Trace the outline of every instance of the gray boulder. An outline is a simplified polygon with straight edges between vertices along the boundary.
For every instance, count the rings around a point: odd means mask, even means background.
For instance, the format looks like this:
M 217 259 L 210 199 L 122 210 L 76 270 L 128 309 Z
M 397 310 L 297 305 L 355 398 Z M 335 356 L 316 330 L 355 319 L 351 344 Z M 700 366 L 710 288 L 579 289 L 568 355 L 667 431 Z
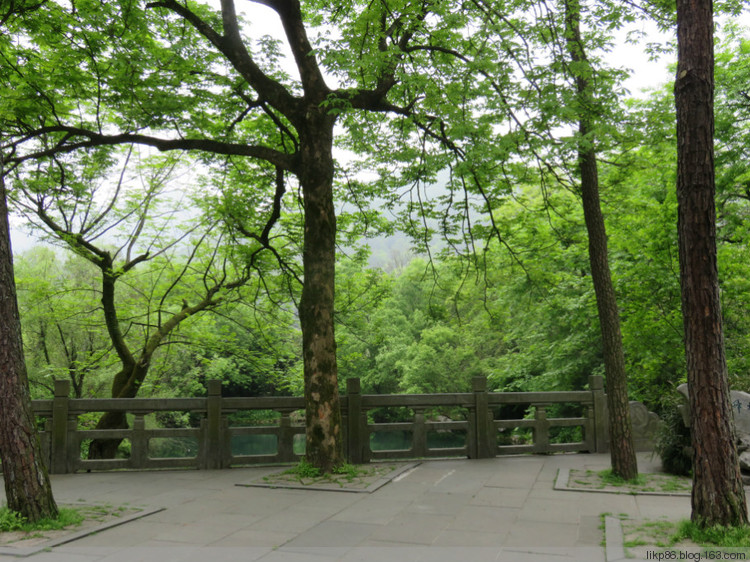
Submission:
M 743 474 L 743 480 L 746 484 L 750 484 L 750 393 L 734 390 L 730 390 L 730 404 L 732 409 L 736 443 L 739 455 L 740 468 Z M 687 384 L 682 384 L 677 387 L 678 392 L 685 400 L 685 404 L 680 408 L 685 426 L 690 427 L 690 418 L 688 388 Z

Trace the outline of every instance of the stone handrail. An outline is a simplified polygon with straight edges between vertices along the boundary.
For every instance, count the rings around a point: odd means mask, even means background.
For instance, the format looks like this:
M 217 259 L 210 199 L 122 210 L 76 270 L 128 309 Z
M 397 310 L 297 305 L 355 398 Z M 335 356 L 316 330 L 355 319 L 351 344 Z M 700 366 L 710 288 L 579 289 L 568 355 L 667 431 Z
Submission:
M 205 398 L 70 399 L 68 381 L 56 381 L 53 400 L 33 400 L 34 412 L 45 421 L 41 436 L 52 474 L 85 470 L 179 468 L 217 469 L 241 465 L 294 462 L 301 457 L 300 445 L 304 444 L 304 427 L 293 414 L 304 409 L 304 399 L 300 397 L 221 397 L 221 381 L 208 381 Z M 348 379 L 346 391 L 341 398 L 346 453 L 350 463 L 360 463 L 381 459 L 461 456 L 472 458 L 489 458 L 499 454 L 574 451 L 602 452 L 606 450 L 606 400 L 601 376 L 590 376 L 589 381 L 590 390 L 562 392 L 488 392 L 486 377 L 474 377 L 472 392 L 447 394 L 385 395 L 362 394 L 359 379 Z M 81 459 L 82 443 L 89 439 L 129 439 L 131 453 L 128 459 Z M 122 411 L 132 415 L 131 428 L 100 430 L 78 428 L 78 418 L 88 412 Z M 162 458 L 150 457 L 149 443 L 152 439 L 186 439 L 197 444 L 193 456 Z M 200 418 L 200 427 L 178 428 L 147 428 L 146 415 L 160 412 L 187 412 Z M 230 426 L 227 417 L 237 411 L 275 411 L 279 417 L 275 425 Z M 372 450 L 370 436 L 388 432 L 405 432 L 411 435 L 410 447 L 392 450 Z M 233 451 L 233 440 L 261 435 L 275 443 L 274 452 L 262 454 L 241 454 Z M 387 407 L 408 408 L 413 412 L 413 419 L 405 422 L 375 423 L 368 419 L 368 411 Z M 494 419 L 493 410 L 505 405 L 525 405 L 533 407 L 533 418 L 512 419 Z M 428 435 L 433 432 L 458 432 L 465 436 L 463 446 L 430 447 Z M 583 439 L 579 442 L 555 443 L 550 438 L 550 428 L 581 426 Z M 584 414 L 580 417 L 547 418 L 549 406 L 560 403 L 581 403 Z M 498 444 L 498 435 L 515 428 L 529 428 L 532 435 L 530 443 Z M 430 420 L 426 414 L 436 408 L 462 410 L 464 420 Z

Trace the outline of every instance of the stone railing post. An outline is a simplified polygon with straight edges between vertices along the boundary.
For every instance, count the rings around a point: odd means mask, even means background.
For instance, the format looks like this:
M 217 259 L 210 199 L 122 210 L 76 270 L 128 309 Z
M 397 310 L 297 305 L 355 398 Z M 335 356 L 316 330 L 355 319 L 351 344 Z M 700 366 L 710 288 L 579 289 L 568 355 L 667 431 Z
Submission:
M 414 407 L 413 429 L 412 436 L 412 454 L 416 457 L 421 458 L 426 456 L 427 450 L 427 434 L 425 420 L 424 408 L 420 408 Z
M 294 410 L 282 410 L 279 422 L 279 433 L 277 447 L 278 460 L 281 462 L 295 462 L 297 458 L 294 452 L 294 442 L 295 432 L 291 422 L 291 414 Z
M 475 442 L 471 444 L 470 451 L 471 458 L 490 458 L 495 456 L 494 431 L 491 431 L 492 424 L 488 404 L 487 381 L 486 377 L 482 376 L 475 376 L 472 380 L 472 388 L 474 395 L 474 430 Z
M 203 421 L 204 430 L 203 451 L 204 449 L 203 464 L 203 468 L 208 469 L 215 469 L 224 468 L 225 461 L 223 452 L 228 445 L 224 443 L 225 433 L 223 430 L 222 413 L 221 380 L 209 380 L 207 383 L 207 410 L 206 417 Z
M 363 419 L 361 389 L 360 378 L 347 378 L 347 446 L 348 462 L 352 464 L 361 464 L 365 462 L 365 456 L 364 452 L 365 444 L 364 438 L 366 433 L 363 429 Z
M 592 453 L 596 452 L 596 438 L 594 409 L 593 405 L 588 405 L 586 408 L 586 422 L 584 428 L 585 435 L 584 436 L 584 441 L 586 444 L 588 452 Z
M 594 427 L 595 452 L 603 453 L 608 450 L 606 441 L 607 431 L 607 422 L 606 395 L 604 391 L 603 380 L 602 376 L 598 375 L 589 375 L 589 386 L 592 393 L 593 403 Z
M 145 468 L 146 460 L 148 456 L 148 441 L 145 424 L 145 413 L 141 412 L 135 412 L 131 434 L 131 457 L 130 455 L 131 468 L 136 469 L 141 469 Z
M 535 423 L 533 432 L 534 436 L 534 441 L 533 445 L 535 453 L 543 453 L 549 451 L 549 430 L 550 424 L 547 418 L 546 405 L 533 404 L 535 411 Z
M 54 380 L 54 393 L 52 419 L 51 452 L 50 473 L 55 474 L 64 474 L 69 471 L 68 462 L 68 421 L 70 381 L 64 380 Z

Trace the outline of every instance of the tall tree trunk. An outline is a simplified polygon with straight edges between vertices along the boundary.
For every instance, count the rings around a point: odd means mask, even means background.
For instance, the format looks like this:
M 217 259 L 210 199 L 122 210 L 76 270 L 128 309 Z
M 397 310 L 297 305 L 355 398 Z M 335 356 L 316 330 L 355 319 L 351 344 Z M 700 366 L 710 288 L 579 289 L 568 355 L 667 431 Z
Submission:
M 33 522 L 43 518 L 55 518 L 58 514 L 35 426 L 35 420 L 32 409 L 23 350 L 20 320 L 16 296 L 9 226 L 7 201 L 3 175 L 2 156 L 0 156 L 0 320 L 0 404 L 0 456 L 7 503 L 7 507 Z
M 344 463 L 342 425 L 339 397 L 334 322 L 335 252 L 336 222 L 332 188 L 334 169 L 332 153 L 334 117 L 327 115 L 316 107 L 309 110 L 307 127 L 301 137 L 299 180 L 303 191 L 305 224 L 303 257 L 304 283 L 299 310 L 303 339 L 303 355 L 306 413 L 306 459 L 313 465 L 326 472 Z
M 613 473 L 627 480 L 636 478 L 638 474 L 637 461 L 632 433 L 624 356 L 618 309 L 608 261 L 607 236 L 600 203 L 599 186 L 592 111 L 592 90 L 585 69 L 589 68 L 580 33 L 580 3 L 576 0 L 569 0 L 566 4 L 566 32 L 569 54 L 576 67 L 571 71 L 575 78 L 579 108 L 579 137 L 578 160 L 581 182 L 581 194 L 589 244 L 589 258 L 601 329 L 606 380 L 611 463 Z
M 722 525 L 726 526 L 743 525 L 748 523 L 746 500 L 741 480 L 733 428 L 724 348 L 717 265 L 714 158 L 713 145 L 714 123 L 713 114 L 714 66 L 713 43 L 713 9 L 711 0 L 677 0 L 678 37 L 678 65 L 675 86 L 675 99 L 677 114 L 678 168 L 677 184 L 680 271 L 693 451 L 692 521 L 702 526 Z

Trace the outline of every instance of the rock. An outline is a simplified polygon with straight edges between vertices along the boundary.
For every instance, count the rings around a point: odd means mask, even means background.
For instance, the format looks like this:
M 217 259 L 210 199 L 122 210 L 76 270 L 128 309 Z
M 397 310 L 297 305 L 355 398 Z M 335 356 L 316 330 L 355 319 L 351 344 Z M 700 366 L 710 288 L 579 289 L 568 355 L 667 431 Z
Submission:
M 680 413 L 682 414 L 683 422 L 686 427 L 690 427 L 690 419 L 689 402 L 688 387 L 685 382 L 677 387 L 677 392 L 685 399 L 685 403 L 679 407 Z
M 737 448 L 739 453 L 750 450 L 750 435 L 746 434 L 742 434 L 737 436 Z
M 750 435 L 750 394 L 743 392 L 734 390 L 730 392 L 730 402 L 733 411 L 735 428 L 738 436 L 743 435 Z
M 653 442 L 656 437 L 661 422 L 657 414 L 648 410 L 645 405 L 637 401 L 629 401 L 633 437 L 635 441 L 636 450 L 653 450 Z
M 745 392 L 734 390 L 730 390 L 730 403 L 732 410 L 735 429 L 738 439 L 744 435 L 750 435 L 750 394 Z M 677 392 L 684 397 L 686 402 L 685 408 L 681 409 L 686 426 L 690 425 L 688 388 L 686 384 L 682 384 L 677 387 Z
M 750 451 L 745 451 L 739 455 L 739 461 L 740 467 L 743 472 L 750 472 Z
M 750 393 L 734 390 L 730 390 L 730 405 L 732 409 L 735 435 L 739 457 L 740 468 L 743 473 L 743 481 L 750 484 Z M 685 398 L 685 403 L 681 408 L 681 412 L 686 426 L 690 427 L 689 400 L 687 384 L 682 384 L 677 387 L 678 393 Z

